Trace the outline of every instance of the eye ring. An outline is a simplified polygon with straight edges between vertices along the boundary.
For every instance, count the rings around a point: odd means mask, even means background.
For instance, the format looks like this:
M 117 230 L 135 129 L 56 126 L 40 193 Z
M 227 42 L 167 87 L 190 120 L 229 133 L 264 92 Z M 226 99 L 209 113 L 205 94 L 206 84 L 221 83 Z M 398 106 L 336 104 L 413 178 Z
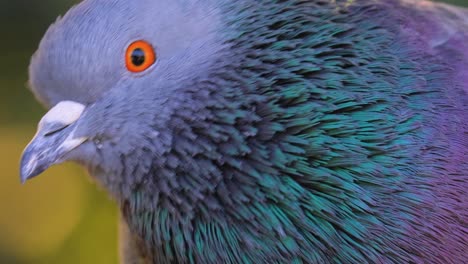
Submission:
M 136 73 L 142 72 L 144 71 L 154 64 L 157 58 L 155 51 L 153 47 L 149 42 L 143 40 L 139 40 L 134 42 L 129 45 L 126 51 L 125 60 L 127 69 L 131 72 Z

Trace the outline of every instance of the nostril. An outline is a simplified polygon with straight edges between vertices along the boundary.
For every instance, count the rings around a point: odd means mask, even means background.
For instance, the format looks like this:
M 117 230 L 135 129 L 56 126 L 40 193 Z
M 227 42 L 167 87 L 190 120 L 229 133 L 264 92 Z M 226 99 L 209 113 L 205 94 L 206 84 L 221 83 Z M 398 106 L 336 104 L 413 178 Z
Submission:
M 54 123 L 52 124 L 48 124 L 46 127 L 42 128 L 44 132 L 44 137 L 50 136 L 63 130 L 68 127 L 69 127 L 69 124 Z

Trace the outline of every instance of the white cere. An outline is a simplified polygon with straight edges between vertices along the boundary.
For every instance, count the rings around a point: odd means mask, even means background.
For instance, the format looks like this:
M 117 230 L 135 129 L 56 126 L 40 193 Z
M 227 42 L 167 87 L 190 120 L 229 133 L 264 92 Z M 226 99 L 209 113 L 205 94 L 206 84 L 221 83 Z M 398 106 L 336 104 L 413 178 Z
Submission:
M 83 112 L 85 108 L 83 104 L 71 101 L 62 101 L 52 108 L 42 119 L 39 124 L 39 128 L 40 127 L 45 124 L 54 123 L 58 123 L 66 125 L 70 125 L 79 119 Z

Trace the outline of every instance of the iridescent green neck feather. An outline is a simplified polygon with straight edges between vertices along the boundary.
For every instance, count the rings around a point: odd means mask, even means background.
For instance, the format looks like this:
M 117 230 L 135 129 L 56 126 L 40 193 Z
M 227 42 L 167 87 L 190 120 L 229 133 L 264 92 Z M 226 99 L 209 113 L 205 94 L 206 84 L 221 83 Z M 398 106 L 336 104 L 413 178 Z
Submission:
M 455 209 L 464 205 L 458 198 L 466 185 L 466 165 L 453 165 L 461 160 L 442 158 L 462 154 L 452 141 L 468 147 L 466 136 L 466 94 L 454 82 L 455 73 L 443 58 L 430 54 L 428 44 L 408 31 L 401 30 L 399 21 L 405 19 L 402 13 L 389 9 L 397 2 L 378 4 L 372 1 L 262 1 L 245 3 L 226 3 L 221 7 L 226 27 L 219 32 L 227 40 L 225 54 L 205 76 L 189 81 L 190 85 L 179 94 L 184 107 L 174 111 L 166 128 L 158 132 L 170 134 L 171 138 L 161 156 L 150 161 L 153 169 L 122 198 L 122 209 L 131 229 L 140 236 L 147 250 L 143 252 L 157 263 L 268 263 L 337 263 L 418 262 L 431 258 L 445 260 L 450 250 L 452 259 L 463 259 L 450 249 L 435 250 L 441 241 L 438 231 L 453 225 L 454 231 L 461 232 L 462 220 Z M 463 235 L 451 234 L 452 248 L 461 248 L 466 241 Z M 463 176 L 464 182 L 461 186 L 454 183 Z M 424 236 L 424 243 L 418 242 Z

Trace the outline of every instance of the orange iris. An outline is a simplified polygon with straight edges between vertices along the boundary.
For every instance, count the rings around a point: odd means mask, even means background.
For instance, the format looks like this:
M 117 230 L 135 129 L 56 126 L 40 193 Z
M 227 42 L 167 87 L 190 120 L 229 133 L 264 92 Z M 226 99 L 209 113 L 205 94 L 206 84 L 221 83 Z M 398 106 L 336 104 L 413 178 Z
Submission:
M 156 60 L 156 55 L 154 49 L 151 44 L 146 41 L 142 40 L 138 40 L 129 45 L 127 49 L 125 58 L 126 62 L 126 66 L 129 71 L 136 73 L 142 72 L 149 68 Z

